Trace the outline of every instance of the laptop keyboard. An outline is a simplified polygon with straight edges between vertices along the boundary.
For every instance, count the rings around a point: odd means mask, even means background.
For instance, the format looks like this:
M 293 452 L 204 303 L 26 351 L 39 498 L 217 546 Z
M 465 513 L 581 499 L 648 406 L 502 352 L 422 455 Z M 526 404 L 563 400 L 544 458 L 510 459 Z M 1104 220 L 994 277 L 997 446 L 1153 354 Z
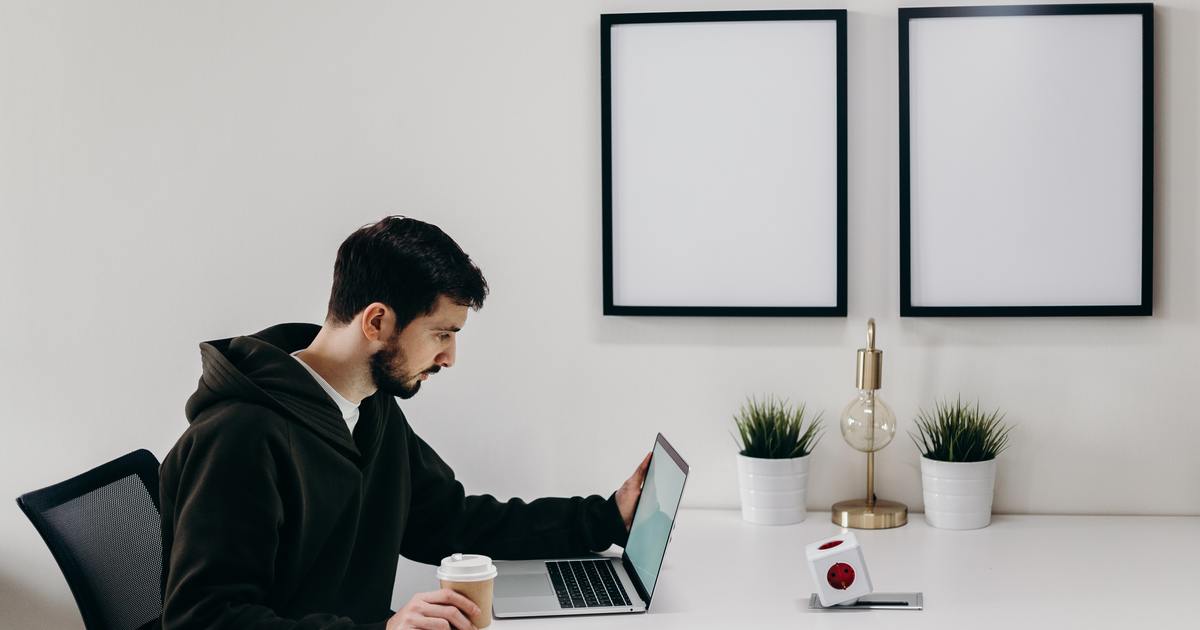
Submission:
M 609 560 L 578 560 L 545 562 L 556 594 L 562 608 L 578 608 L 624 606 L 630 605 L 630 601 L 624 588 L 614 571 Z

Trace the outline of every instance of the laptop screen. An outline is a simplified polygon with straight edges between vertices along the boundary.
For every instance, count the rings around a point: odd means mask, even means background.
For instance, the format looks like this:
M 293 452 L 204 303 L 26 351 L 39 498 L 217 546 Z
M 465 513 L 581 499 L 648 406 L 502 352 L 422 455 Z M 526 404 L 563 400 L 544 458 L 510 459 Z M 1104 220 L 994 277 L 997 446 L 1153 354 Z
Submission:
M 682 494 L 688 469 L 686 464 L 660 434 L 656 441 L 651 461 L 635 513 L 625 552 L 647 594 L 652 595 Z

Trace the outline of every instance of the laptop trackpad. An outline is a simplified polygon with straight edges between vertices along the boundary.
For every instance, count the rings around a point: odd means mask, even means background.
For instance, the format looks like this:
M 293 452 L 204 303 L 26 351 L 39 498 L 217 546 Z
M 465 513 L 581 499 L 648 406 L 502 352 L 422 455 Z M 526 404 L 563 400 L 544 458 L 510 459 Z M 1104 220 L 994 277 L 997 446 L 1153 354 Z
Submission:
M 520 574 L 505 576 L 498 580 L 495 585 L 495 597 L 499 598 L 544 596 L 553 594 L 553 590 L 546 573 L 538 574 Z

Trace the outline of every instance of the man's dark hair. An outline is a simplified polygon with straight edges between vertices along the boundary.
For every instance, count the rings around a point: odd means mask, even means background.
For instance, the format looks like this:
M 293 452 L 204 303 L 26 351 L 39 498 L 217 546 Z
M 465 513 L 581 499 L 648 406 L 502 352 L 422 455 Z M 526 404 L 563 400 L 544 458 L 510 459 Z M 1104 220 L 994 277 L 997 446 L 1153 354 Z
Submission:
M 388 216 L 376 223 L 364 226 L 350 235 L 339 247 L 335 264 L 333 283 L 326 320 L 338 325 L 346 325 L 368 305 L 378 300 L 396 311 L 397 331 L 418 317 L 432 312 L 439 295 L 444 295 L 459 304 L 479 310 L 488 292 L 488 286 L 480 270 L 454 240 L 435 225 L 402 216 Z

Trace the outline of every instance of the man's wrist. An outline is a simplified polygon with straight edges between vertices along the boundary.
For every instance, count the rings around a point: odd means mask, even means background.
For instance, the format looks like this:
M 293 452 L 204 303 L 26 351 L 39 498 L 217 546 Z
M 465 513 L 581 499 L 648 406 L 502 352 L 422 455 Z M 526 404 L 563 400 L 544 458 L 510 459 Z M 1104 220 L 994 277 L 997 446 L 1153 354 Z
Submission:
M 616 501 L 616 491 L 609 496 L 606 502 L 605 510 L 608 514 L 607 518 L 608 522 L 605 526 L 605 531 L 610 532 L 611 543 L 623 547 L 627 544 L 629 530 L 626 525 Z

